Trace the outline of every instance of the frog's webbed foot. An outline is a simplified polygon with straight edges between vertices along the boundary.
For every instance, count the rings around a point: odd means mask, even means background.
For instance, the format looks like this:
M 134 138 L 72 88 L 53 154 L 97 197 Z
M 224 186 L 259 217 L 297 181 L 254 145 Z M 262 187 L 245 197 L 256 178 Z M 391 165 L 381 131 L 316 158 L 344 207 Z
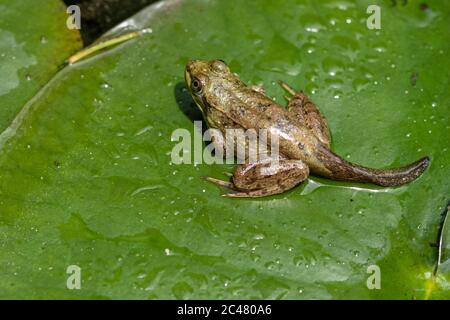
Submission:
M 320 141 L 328 148 L 330 148 L 331 137 L 327 123 L 323 115 L 314 103 L 302 92 L 297 92 L 284 82 L 279 81 L 280 86 L 292 96 L 286 96 L 285 98 L 289 101 L 288 106 L 288 110 L 301 125 L 304 125 L 309 128 Z
M 231 193 L 222 195 L 225 197 L 237 198 L 260 197 L 272 195 L 281 193 L 294 187 L 298 184 L 306 179 L 309 173 L 309 169 L 305 163 L 300 160 L 287 160 L 283 159 L 276 162 L 268 161 L 264 161 L 257 163 L 245 164 L 239 165 L 236 169 L 231 182 L 228 182 L 212 178 L 206 178 L 206 180 L 220 186 L 235 191 Z

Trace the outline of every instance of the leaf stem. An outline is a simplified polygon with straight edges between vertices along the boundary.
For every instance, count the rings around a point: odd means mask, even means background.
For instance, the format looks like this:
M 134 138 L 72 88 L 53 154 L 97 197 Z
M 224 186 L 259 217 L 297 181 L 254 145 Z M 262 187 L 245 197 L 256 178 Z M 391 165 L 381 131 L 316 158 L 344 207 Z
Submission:
M 99 51 L 109 47 L 114 46 L 121 43 L 135 38 L 145 33 L 145 30 L 141 30 L 139 31 L 135 31 L 129 32 L 125 34 L 99 42 L 87 47 L 76 53 L 67 59 L 66 63 L 70 65 L 75 63 Z

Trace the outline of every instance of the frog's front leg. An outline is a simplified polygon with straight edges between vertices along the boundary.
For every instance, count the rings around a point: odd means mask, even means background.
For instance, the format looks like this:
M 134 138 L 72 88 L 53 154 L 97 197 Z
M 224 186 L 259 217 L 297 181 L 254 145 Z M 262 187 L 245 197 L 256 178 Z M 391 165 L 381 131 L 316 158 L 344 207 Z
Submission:
M 328 148 L 330 148 L 331 137 L 327 123 L 323 115 L 314 103 L 302 92 L 297 92 L 287 85 L 287 84 L 279 80 L 279 83 L 286 91 L 292 95 L 291 97 L 285 97 L 289 100 L 288 108 L 289 112 L 295 117 L 300 124 L 304 125 L 311 130 L 318 139 Z
M 309 169 L 307 165 L 300 160 L 283 160 L 285 159 L 274 162 L 270 160 L 265 160 L 257 163 L 245 164 L 237 166 L 232 178 L 232 182 L 227 182 L 208 177 L 207 180 L 223 187 L 236 191 L 233 193 L 223 195 L 229 197 L 259 197 L 277 194 L 281 193 L 294 187 L 307 178 L 309 174 Z

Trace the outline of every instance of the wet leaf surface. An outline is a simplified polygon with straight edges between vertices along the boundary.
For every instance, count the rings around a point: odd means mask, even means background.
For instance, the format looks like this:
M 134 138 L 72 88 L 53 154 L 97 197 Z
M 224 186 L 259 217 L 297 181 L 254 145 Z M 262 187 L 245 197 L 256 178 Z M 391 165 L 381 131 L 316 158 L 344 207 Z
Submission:
M 450 6 L 442 1 L 423 10 L 417 0 L 396 8 L 383 1 L 381 31 L 366 29 L 366 10 L 371 1 L 282 1 L 234 1 L 177 1 L 167 7 L 151 8 L 133 21 L 153 30 L 140 38 L 63 70 L 33 103 L 14 135 L 1 141 L 0 169 L 0 277 L 1 297 L 32 298 L 358 298 L 448 298 L 448 276 L 430 278 L 437 260 L 437 250 L 428 243 L 436 241 L 440 219 L 449 195 L 449 108 L 450 36 L 448 30 Z M 283 91 L 275 83 L 279 78 L 311 95 L 328 119 L 333 139 L 333 150 L 347 159 L 371 167 L 399 166 L 429 154 L 432 164 L 421 178 L 405 187 L 389 188 L 337 182 L 311 177 L 308 182 L 285 194 L 262 199 L 238 200 L 221 198 L 222 190 L 201 180 L 202 176 L 222 177 L 232 166 L 199 164 L 171 165 L 172 131 L 184 127 L 194 133 L 192 120 L 200 118 L 182 85 L 184 65 L 190 59 L 224 59 L 248 84 L 264 84 L 267 94 L 282 102 Z M 66 267 L 77 264 L 82 269 L 82 290 L 66 289 Z M 369 265 L 379 265 L 381 272 L 381 290 L 369 290 L 366 285 Z
M 4 131 L 27 101 L 31 99 L 56 73 L 67 57 L 82 46 L 78 30 L 69 30 L 66 26 L 66 8 L 60 0 L 53 0 L 19 1 L 0 0 L 0 131 Z

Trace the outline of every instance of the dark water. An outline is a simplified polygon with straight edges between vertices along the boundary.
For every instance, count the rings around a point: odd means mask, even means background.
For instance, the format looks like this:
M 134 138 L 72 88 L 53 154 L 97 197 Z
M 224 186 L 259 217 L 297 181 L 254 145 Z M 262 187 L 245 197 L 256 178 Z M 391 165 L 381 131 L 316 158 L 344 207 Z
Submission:
M 157 1 L 155 0 L 64 0 L 67 6 L 72 5 L 79 5 L 81 10 L 81 17 L 82 27 L 80 31 L 85 45 L 88 45 L 95 41 L 98 37 L 122 21 L 131 16 L 146 6 Z

